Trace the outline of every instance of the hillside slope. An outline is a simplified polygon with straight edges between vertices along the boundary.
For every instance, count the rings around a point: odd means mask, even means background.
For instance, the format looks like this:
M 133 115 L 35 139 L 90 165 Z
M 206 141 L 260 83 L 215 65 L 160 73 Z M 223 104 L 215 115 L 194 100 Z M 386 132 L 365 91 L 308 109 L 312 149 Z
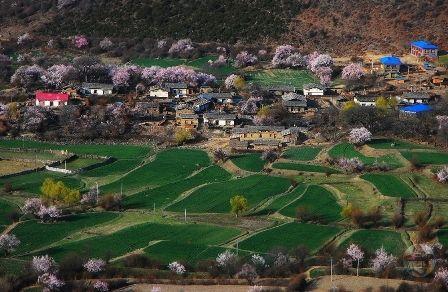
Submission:
M 359 51 L 380 49 L 394 51 L 402 49 L 409 40 L 415 38 L 428 38 L 446 47 L 448 43 L 448 1 L 440 0 L 252 0 L 140 0 L 43 0 L 39 1 L 25 0 L 5 0 L 0 3 L 0 24 L 7 32 L 9 26 L 21 32 L 32 23 L 34 28 L 41 33 L 51 35 L 70 35 L 81 33 L 96 37 L 108 36 L 125 38 L 130 37 L 162 39 L 167 37 L 176 39 L 188 37 L 197 42 L 213 41 L 231 43 L 241 40 L 250 43 L 258 42 L 269 43 L 292 43 L 308 50 L 318 49 L 340 54 L 348 55 Z M 58 3 L 68 3 L 62 10 L 57 7 Z

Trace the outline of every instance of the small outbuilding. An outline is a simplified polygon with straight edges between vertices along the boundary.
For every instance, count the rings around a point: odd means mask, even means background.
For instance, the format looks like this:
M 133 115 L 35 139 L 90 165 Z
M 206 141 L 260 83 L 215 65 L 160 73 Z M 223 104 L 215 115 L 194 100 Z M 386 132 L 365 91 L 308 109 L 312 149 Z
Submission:
M 404 103 L 411 104 L 425 104 L 429 103 L 431 99 L 431 95 L 425 92 L 406 92 L 408 93 L 404 93 L 400 98 L 400 101 Z
M 107 95 L 111 95 L 113 92 L 113 88 L 114 88 L 112 84 L 96 83 L 82 83 L 81 88 L 81 92 L 85 95 L 100 95 L 98 96 Z
M 395 56 L 385 56 L 381 58 L 380 59 L 380 60 L 382 71 L 387 77 L 394 78 L 398 76 L 400 72 L 400 69 L 402 64 L 401 59 Z
M 236 125 L 237 116 L 234 114 L 221 113 L 217 112 L 211 113 L 205 113 L 203 116 L 203 120 L 205 125 L 206 125 L 210 128 L 232 128 Z
M 311 84 L 305 84 L 303 87 L 303 92 L 305 96 L 323 96 L 325 92 L 325 87 L 322 85 L 314 83 L 309 83 Z
M 65 93 L 59 93 L 43 92 L 39 91 L 35 93 L 35 102 L 36 106 L 49 107 L 59 107 L 57 106 L 67 105 L 69 100 L 69 94 Z

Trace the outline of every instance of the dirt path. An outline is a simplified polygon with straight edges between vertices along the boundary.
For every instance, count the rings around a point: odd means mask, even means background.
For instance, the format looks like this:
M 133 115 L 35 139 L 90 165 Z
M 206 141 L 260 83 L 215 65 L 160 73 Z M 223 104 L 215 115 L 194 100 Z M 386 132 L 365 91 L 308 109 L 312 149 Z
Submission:
M 13 224 L 6 226 L 8 227 L 4 230 L 3 231 L 0 235 L 2 235 L 7 234 L 17 226 L 20 222 L 14 222 Z
M 420 283 L 410 281 L 406 281 L 393 279 L 384 279 L 368 277 L 360 277 L 345 275 L 333 275 L 333 283 L 331 283 L 331 276 L 324 276 L 318 279 L 314 288 L 311 289 L 311 291 L 327 292 L 333 287 L 338 288 L 333 290 L 338 292 L 341 287 L 345 288 L 345 291 L 364 291 L 372 287 L 372 292 L 376 291 L 380 291 L 380 287 L 385 286 L 392 288 L 397 289 L 399 285 L 403 282 L 416 285 L 418 284 L 425 285 Z
M 202 291 L 213 292 L 230 292 L 228 291 L 237 292 L 247 292 L 251 286 L 243 285 L 207 285 L 209 286 L 201 285 L 179 285 L 157 284 L 138 284 L 114 291 L 127 292 L 146 292 L 151 291 L 155 287 L 160 287 L 161 291 L 166 292 L 177 292 L 181 291 L 188 292 L 198 292 Z

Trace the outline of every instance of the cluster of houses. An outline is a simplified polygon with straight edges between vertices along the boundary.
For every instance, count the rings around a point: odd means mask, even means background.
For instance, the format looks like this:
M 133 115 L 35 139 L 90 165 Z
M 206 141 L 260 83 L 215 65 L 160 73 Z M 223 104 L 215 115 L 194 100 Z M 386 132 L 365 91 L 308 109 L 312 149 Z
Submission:
M 289 128 L 273 126 L 252 126 L 253 115 L 246 115 L 241 113 L 240 108 L 243 98 L 235 92 L 224 92 L 208 86 L 194 87 L 186 83 L 167 83 L 150 87 L 135 105 L 142 120 L 169 121 L 177 127 L 188 129 L 201 129 L 220 130 L 226 132 L 229 136 L 230 146 L 236 150 L 277 148 L 297 143 L 306 129 L 295 127 Z M 341 95 L 337 88 L 326 88 L 319 84 L 310 83 L 298 88 L 288 85 L 282 85 L 272 86 L 264 89 L 283 106 L 289 113 L 306 117 L 312 116 L 325 104 L 340 106 L 339 101 L 351 100 Z M 427 92 L 420 92 L 410 91 L 399 94 L 387 95 L 383 93 L 367 94 L 356 94 L 352 96 L 355 103 L 361 106 L 375 106 L 378 98 L 382 96 L 395 98 L 402 113 L 416 115 L 431 110 L 431 103 L 435 98 Z M 108 96 L 113 94 L 114 88 L 112 84 L 90 83 L 83 83 L 77 90 L 57 93 L 43 92 L 35 92 L 35 106 L 56 107 L 66 105 L 73 96 Z M 417 58 L 425 64 L 433 61 L 437 58 L 438 46 L 426 41 L 416 41 L 411 43 L 411 55 Z M 393 79 L 400 80 L 403 67 L 403 63 L 399 57 L 391 55 L 379 59 L 380 71 L 386 79 Z M 438 84 L 443 85 L 447 81 L 441 75 L 435 75 L 432 80 Z

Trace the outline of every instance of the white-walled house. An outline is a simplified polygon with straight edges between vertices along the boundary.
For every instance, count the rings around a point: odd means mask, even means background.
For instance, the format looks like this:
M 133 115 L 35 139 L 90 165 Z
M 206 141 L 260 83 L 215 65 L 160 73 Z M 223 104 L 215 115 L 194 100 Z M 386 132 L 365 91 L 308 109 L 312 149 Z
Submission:
M 427 93 L 423 92 L 407 92 L 409 93 L 405 93 L 400 97 L 399 98 L 400 102 L 406 103 L 409 104 L 427 104 L 431 100 L 431 96 Z
M 376 101 L 378 97 L 376 96 L 355 96 L 354 98 L 354 102 L 359 105 L 362 106 L 376 106 Z
M 311 83 L 312 84 L 305 84 L 303 87 L 303 92 L 305 96 L 323 96 L 325 91 L 325 87 L 319 84 L 315 84 Z
M 39 92 L 39 91 L 35 93 L 35 104 L 36 106 L 49 107 L 56 107 L 69 104 L 68 103 L 69 98 L 69 94 L 65 93 L 59 93 Z
M 204 124 L 211 128 L 232 128 L 235 126 L 237 118 L 235 114 L 219 113 L 204 113 L 203 118 Z
M 86 95 L 100 95 L 98 96 L 107 95 L 111 95 L 113 92 L 113 86 L 112 84 L 94 83 L 83 83 L 81 86 L 81 92 Z
M 169 98 L 170 94 L 170 92 L 168 89 L 158 86 L 152 86 L 149 91 L 149 96 L 155 98 Z

